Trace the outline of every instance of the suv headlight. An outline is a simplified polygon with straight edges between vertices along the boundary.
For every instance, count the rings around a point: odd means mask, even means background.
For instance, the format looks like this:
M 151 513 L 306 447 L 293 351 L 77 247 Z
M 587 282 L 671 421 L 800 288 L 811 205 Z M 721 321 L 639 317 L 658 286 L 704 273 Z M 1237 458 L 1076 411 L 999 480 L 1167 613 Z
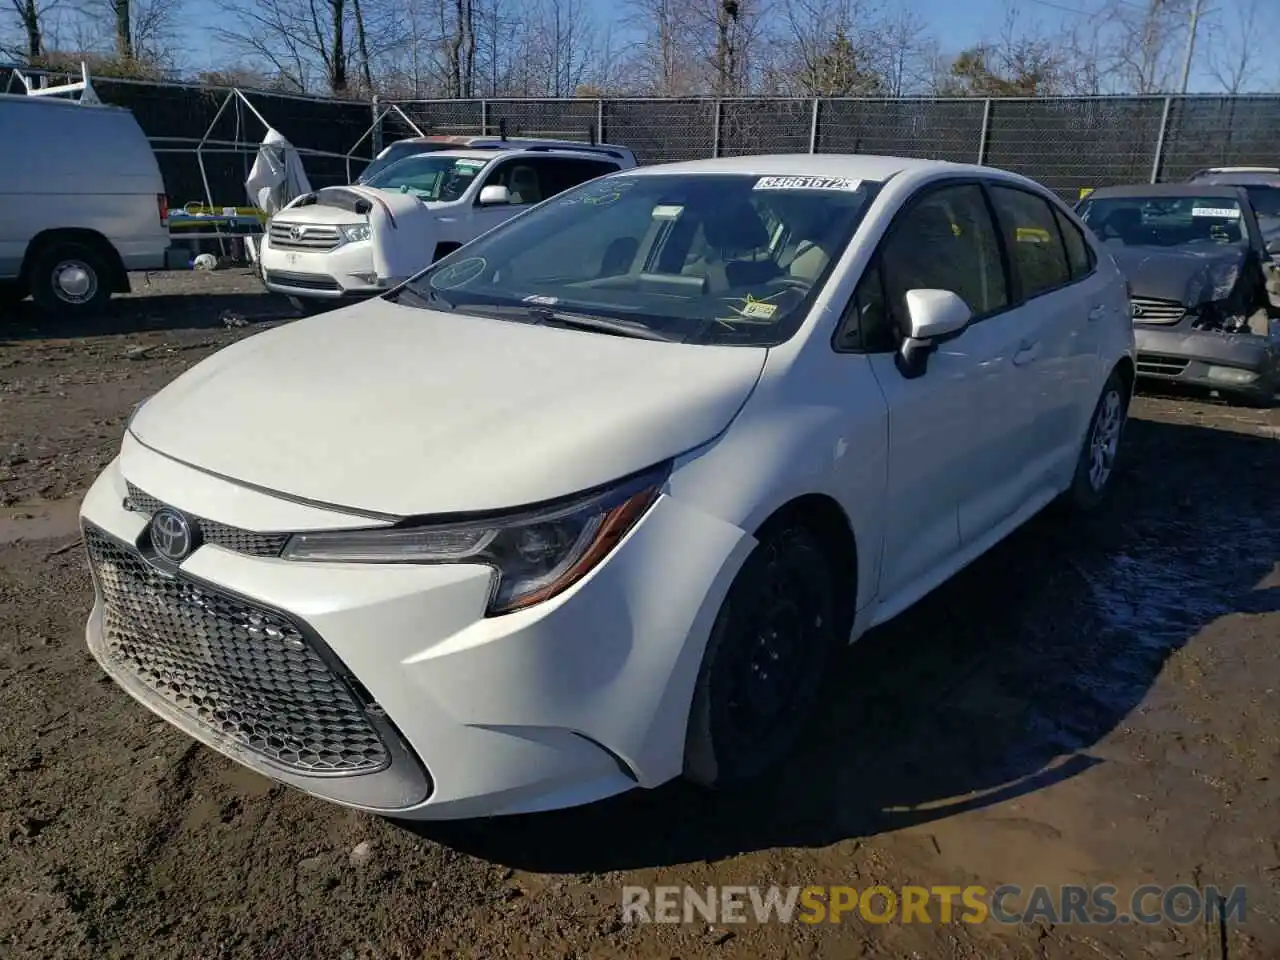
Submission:
M 371 237 L 371 226 L 367 223 L 356 224 L 340 225 L 339 230 L 345 241 L 350 242 L 355 242 L 367 240 Z
M 302 561 L 386 563 L 465 563 L 490 565 L 496 573 L 487 612 L 491 615 L 507 613 L 550 599 L 581 579 L 611 552 L 657 498 L 670 473 L 670 462 L 607 487 L 556 505 L 484 519 L 455 522 L 423 523 L 379 529 L 302 533 L 291 536 L 282 557 Z

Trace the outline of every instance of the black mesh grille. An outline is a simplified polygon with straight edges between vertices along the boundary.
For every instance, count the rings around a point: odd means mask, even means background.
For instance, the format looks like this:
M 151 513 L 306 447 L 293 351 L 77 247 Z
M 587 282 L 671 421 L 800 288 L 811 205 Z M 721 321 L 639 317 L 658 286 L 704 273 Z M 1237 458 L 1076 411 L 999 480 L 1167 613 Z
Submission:
M 288 539 L 288 534 L 260 533 L 248 531 L 225 524 L 196 517 L 192 517 L 198 527 L 202 542 L 217 545 L 236 552 L 255 556 L 274 557 L 281 553 Z M 128 509 L 148 516 L 167 505 L 131 484 L 127 484 L 128 495 L 124 506 Z
M 103 602 L 103 653 L 113 667 L 128 672 L 154 696 L 197 724 L 288 771 L 313 776 L 375 773 L 390 766 L 390 753 L 347 684 L 327 664 L 298 627 L 286 617 L 181 575 L 169 576 L 154 569 L 140 555 L 87 525 L 84 539 Z

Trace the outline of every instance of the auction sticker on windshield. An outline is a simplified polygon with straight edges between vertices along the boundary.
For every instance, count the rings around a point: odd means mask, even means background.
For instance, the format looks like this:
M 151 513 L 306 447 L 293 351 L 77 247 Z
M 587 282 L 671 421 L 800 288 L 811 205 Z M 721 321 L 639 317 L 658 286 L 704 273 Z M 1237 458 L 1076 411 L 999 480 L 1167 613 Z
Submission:
M 1193 207 L 1191 213 L 1193 217 L 1217 217 L 1234 219 L 1239 218 L 1241 214 L 1239 209 L 1233 208 L 1225 208 Z
M 858 179 L 838 177 L 794 176 L 765 176 L 756 181 L 753 190 L 827 190 L 853 192 L 859 189 L 862 181 Z

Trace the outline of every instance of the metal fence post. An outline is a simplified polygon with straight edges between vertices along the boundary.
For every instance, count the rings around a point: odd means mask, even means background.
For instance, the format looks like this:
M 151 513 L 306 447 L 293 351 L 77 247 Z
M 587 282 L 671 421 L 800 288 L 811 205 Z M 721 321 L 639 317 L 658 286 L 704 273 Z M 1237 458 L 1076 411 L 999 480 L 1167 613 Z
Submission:
M 712 158 L 716 158 L 720 156 L 720 149 L 722 118 L 722 100 L 717 98 L 714 105 L 713 122 Z
M 1171 111 L 1172 96 L 1165 96 L 1161 119 L 1150 176 L 1150 182 L 1154 184 L 1158 182 L 1162 164 L 1167 133 L 1168 123 Z
M 598 142 L 604 143 L 608 142 L 605 127 L 605 102 L 603 98 L 598 98 L 596 106 L 596 138 Z
M 481 136 L 489 136 L 489 122 L 490 120 L 488 99 L 481 99 Z
M 812 109 L 809 140 L 809 154 L 816 154 L 819 140 L 820 106 L 821 102 L 821 98 L 814 98 L 812 105 Z
M 379 97 L 375 94 L 372 98 L 373 124 L 373 129 L 371 135 L 372 156 L 376 157 L 380 153 L 383 148 L 383 135 L 381 109 Z
M 990 124 L 993 105 L 992 99 L 987 98 L 984 102 L 982 125 L 979 144 L 977 162 L 978 165 L 984 165 L 986 161 L 987 150 L 990 130 Z

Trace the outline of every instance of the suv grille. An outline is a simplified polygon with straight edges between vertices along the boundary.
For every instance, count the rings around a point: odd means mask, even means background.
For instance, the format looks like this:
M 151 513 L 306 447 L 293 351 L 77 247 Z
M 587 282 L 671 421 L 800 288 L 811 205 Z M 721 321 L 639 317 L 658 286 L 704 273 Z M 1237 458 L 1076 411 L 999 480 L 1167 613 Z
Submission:
M 327 664 L 298 626 L 288 618 L 180 574 L 170 577 L 156 570 L 132 550 L 86 524 L 83 538 L 103 603 L 103 658 L 138 681 L 149 695 L 193 723 L 287 771 L 312 776 L 373 774 L 391 765 L 390 752 L 346 682 Z
M 1131 297 L 1133 320 L 1140 323 L 1163 324 L 1174 324 L 1181 320 L 1186 314 L 1186 309 L 1182 304 L 1175 301 L 1141 297 Z
M 271 246 L 283 249 L 290 249 L 316 251 L 328 251 L 339 245 L 340 237 L 338 229 L 331 226 L 308 224 L 293 224 L 274 221 L 269 221 L 268 230 Z M 293 235 L 296 229 L 298 236 Z
M 202 543 L 214 544 L 236 552 L 254 556 L 272 557 L 279 556 L 288 541 L 288 534 L 272 534 L 252 532 L 225 524 L 196 517 L 190 517 L 198 528 Z M 149 516 L 165 506 L 161 501 L 129 483 L 127 487 L 128 494 L 124 504 L 126 509 Z

